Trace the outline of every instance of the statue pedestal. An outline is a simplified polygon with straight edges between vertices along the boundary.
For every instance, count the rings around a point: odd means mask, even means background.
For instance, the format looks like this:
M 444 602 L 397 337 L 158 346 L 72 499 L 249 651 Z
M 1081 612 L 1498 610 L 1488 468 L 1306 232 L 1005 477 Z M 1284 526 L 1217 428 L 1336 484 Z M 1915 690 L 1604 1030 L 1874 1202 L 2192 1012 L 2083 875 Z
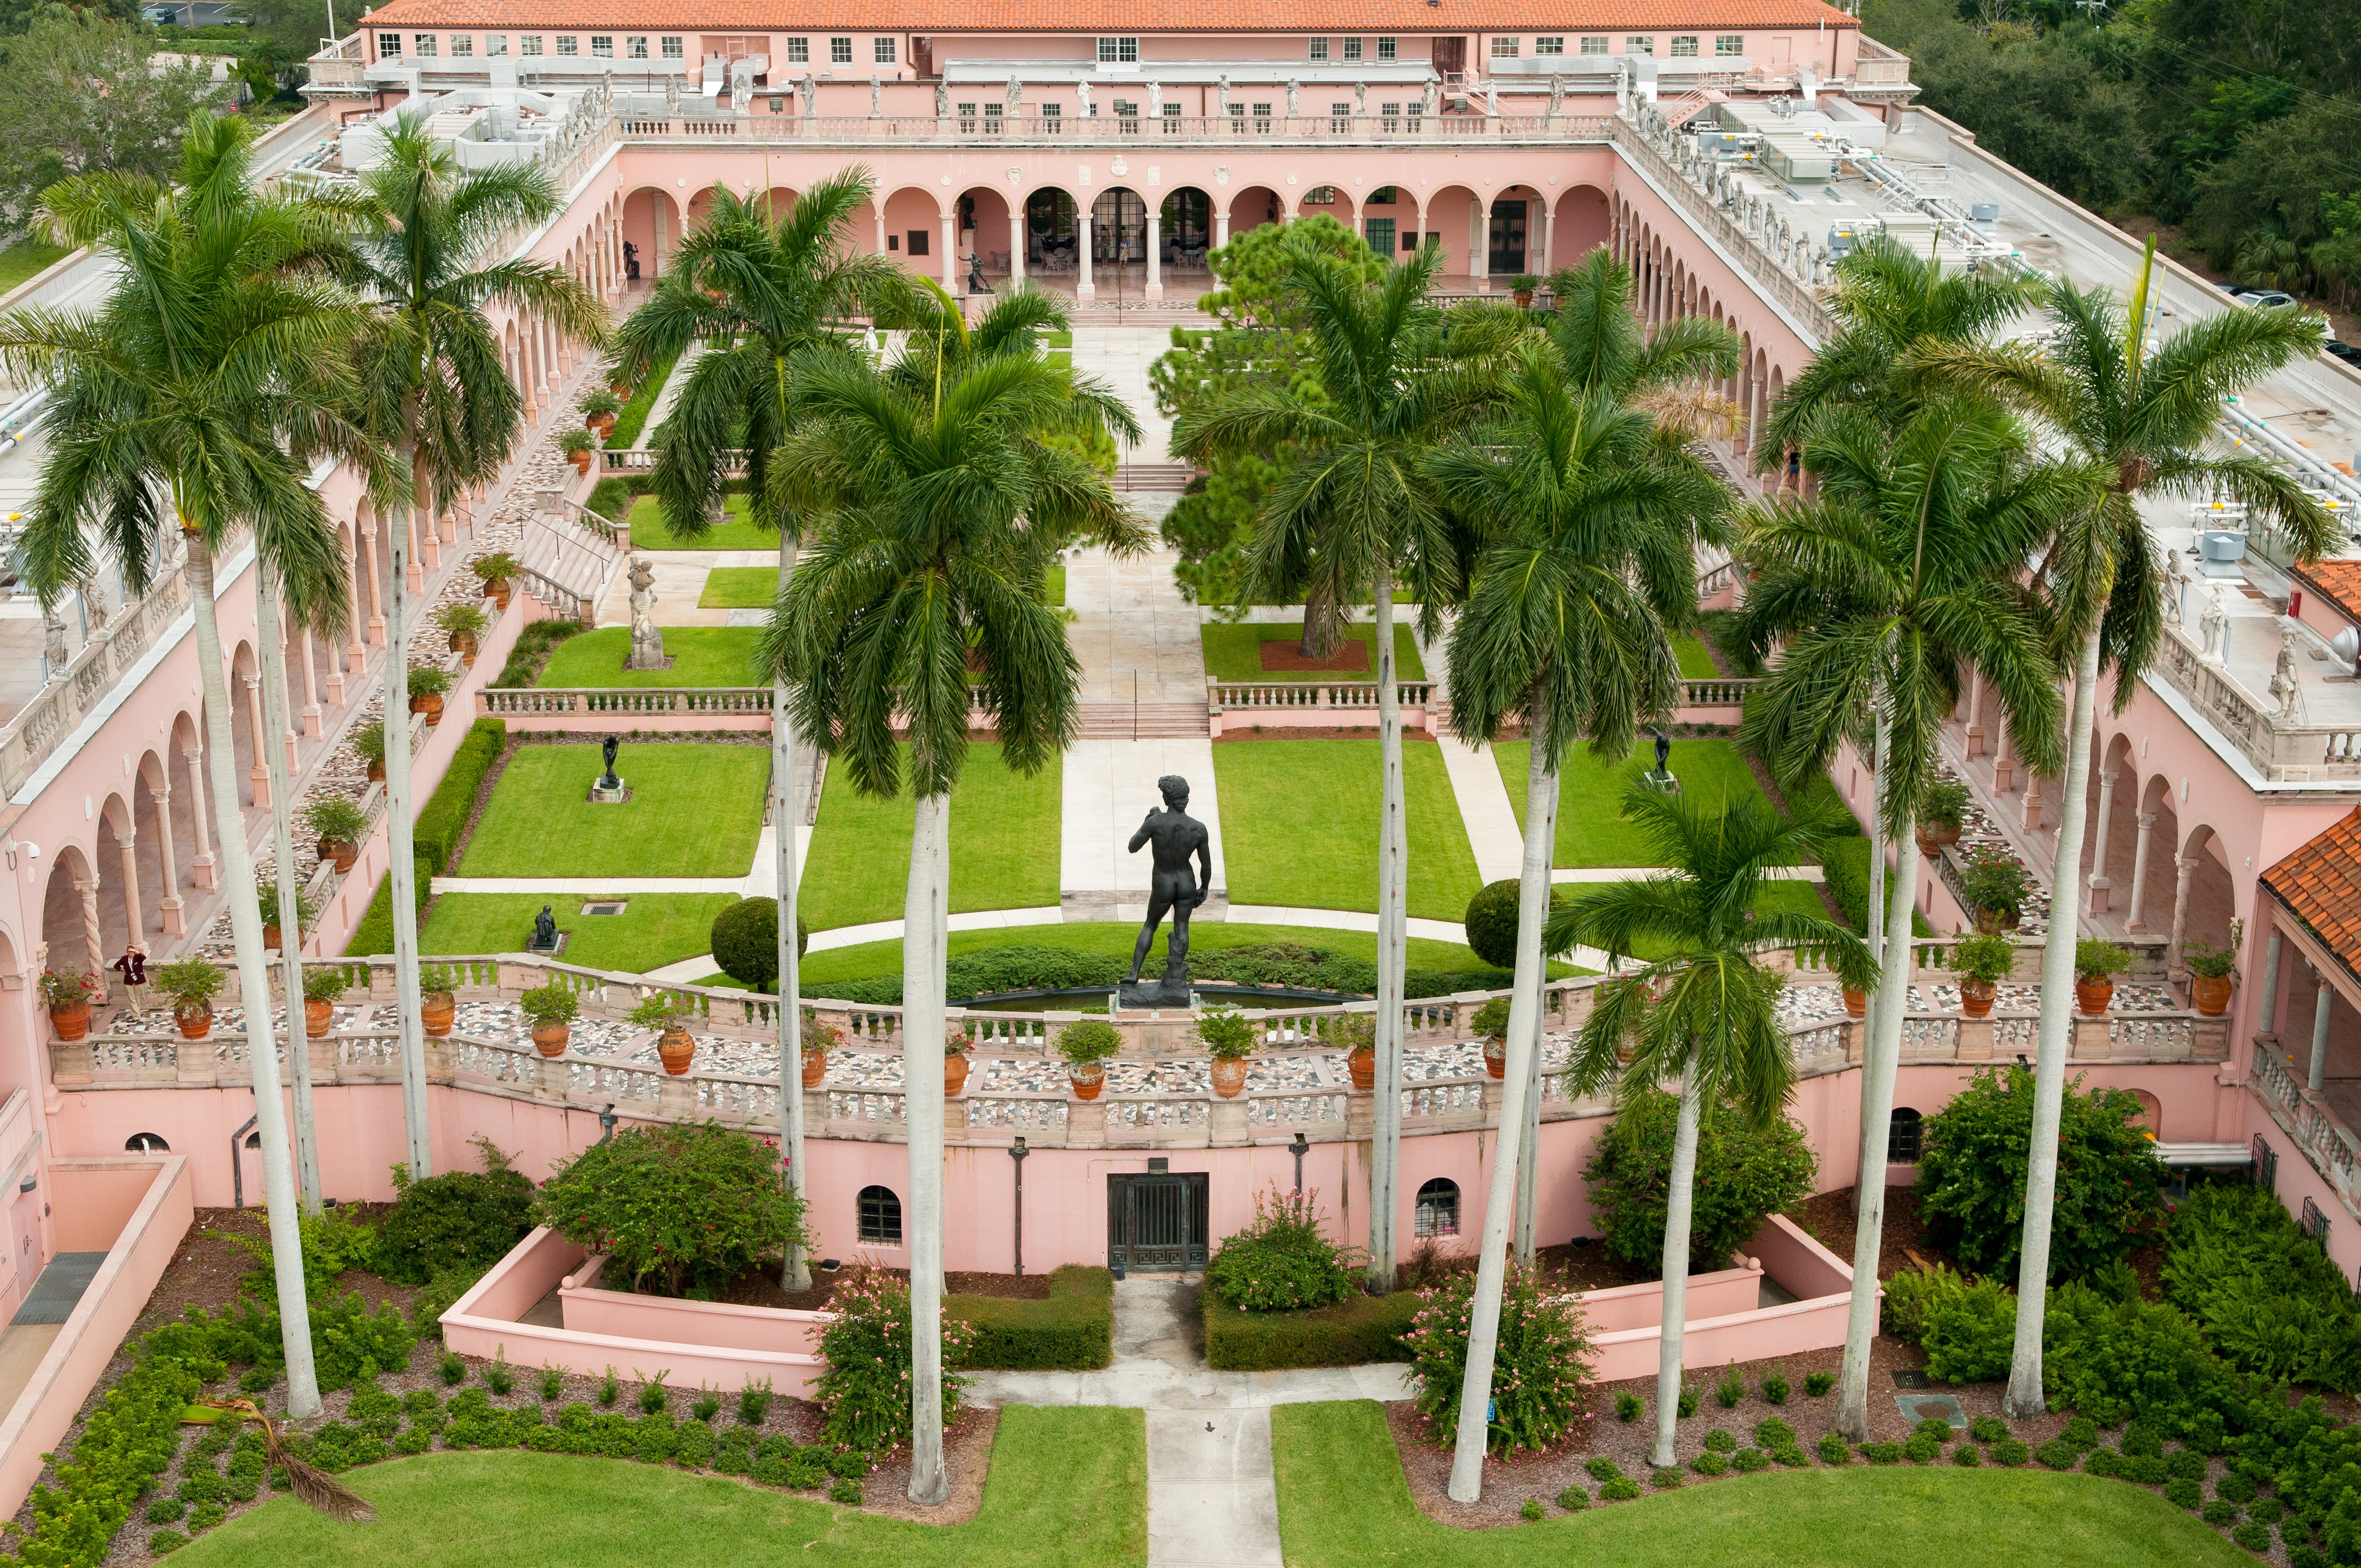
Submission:
M 545 946 L 534 939 L 529 938 L 525 949 L 526 953 L 553 958 L 562 956 L 571 934 L 560 929 L 554 940 Z
M 610 787 L 606 778 L 595 780 L 588 792 L 588 800 L 592 803 L 619 804 L 627 801 L 631 795 L 627 782 L 616 776 Z
M 1160 980 L 1119 982 L 1115 1005 L 1122 1011 L 1165 1009 L 1188 1010 L 1191 1003 L 1191 988 L 1185 972 L 1176 978 L 1169 974 Z
M 1659 794 L 1671 795 L 1683 794 L 1681 781 L 1668 771 L 1651 770 L 1642 778 L 1648 788 Z

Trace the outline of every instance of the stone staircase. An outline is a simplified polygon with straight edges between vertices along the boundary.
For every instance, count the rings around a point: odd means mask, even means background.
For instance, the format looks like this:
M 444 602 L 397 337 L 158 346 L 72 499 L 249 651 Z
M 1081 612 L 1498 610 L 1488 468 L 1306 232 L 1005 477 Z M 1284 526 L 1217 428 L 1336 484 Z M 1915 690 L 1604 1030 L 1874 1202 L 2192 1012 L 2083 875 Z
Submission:
M 1208 735 L 1209 720 L 1207 706 L 1203 701 L 1169 700 L 1085 699 L 1079 704 L 1081 720 L 1076 738 L 1089 740 L 1203 739 Z

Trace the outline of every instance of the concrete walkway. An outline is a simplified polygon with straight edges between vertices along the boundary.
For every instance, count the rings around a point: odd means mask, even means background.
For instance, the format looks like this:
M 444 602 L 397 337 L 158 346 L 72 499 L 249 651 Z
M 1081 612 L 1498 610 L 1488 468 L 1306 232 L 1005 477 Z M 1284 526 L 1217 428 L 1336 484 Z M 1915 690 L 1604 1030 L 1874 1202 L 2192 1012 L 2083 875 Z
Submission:
M 766 824 L 761 828 L 750 872 L 741 877 L 688 878 L 571 877 L 433 878 L 432 894 L 694 894 L 729 893 L 742 897 L 777 897 L 775 827 Z M 807 862 L 812 827 L 797 825 L 797 878 Z
M 1181 598 L 1171 576 L 1179 554 L 1160 549 L 1120 561 L 1103 550 L 1082 550 L 1067 557 L 1066 602 L 1075 618 L 1069 627 L 1069 641 L 1082 667 L 1082 697 L 1086 701 L 1204 702 L 1206 695 L 1199 608 Z

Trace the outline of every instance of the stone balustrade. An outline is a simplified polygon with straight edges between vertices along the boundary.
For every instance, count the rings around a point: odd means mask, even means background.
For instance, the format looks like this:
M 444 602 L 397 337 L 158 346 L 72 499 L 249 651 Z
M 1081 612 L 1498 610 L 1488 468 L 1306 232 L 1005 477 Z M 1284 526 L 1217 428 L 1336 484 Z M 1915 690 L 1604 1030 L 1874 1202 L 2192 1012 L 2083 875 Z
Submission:
M 0 795 L 15 796 L 87 716 L 98 707 L 189 607 L 189 589 L 179 561 L 175 559 L 137 601 L 122 606 L 103 626 L 93 625 L 83 646 L 62 668 L 52 668 L 44 687 L 0 729 Z
M 2253 695 L 2221 663 L 2206 657 L 2183 627 L 2167 627 L 2147 676 L 2171 688 L 2213 726 L 2243 757 L 2272 783 L 2320 783 L 2361 779 L 2361 726 L 2351 724 L 2311 724 L 2285 718 L 2278 700 Z
M 1411 113 L 1364 115 L 1107 115 L 1051 117 L 975 114 L 913 116 L 731 115 L 626 116 L 615 120 L 620 137 L 631 144 L 704 143 L 721 139 L 742 145 L 977 146 L 1180 148 L 1314 145 L 1417 146 L 1439 142 L 1452 144 L 1597 145 L 1609 139 L 1609 116 L 1560 114 L 1464 115 Z
M 2284 1060 L 2274 1042 L 2257 1040 L 2252 1054 L 2251 1085 L 2275 1121 L 2300 1146 L 2313 1168 L 2328 1179 L 2351 1211 L 2361 1215 L 2361 1137 L 2336 1114 L 2321 1094 L 2309 1089 Z

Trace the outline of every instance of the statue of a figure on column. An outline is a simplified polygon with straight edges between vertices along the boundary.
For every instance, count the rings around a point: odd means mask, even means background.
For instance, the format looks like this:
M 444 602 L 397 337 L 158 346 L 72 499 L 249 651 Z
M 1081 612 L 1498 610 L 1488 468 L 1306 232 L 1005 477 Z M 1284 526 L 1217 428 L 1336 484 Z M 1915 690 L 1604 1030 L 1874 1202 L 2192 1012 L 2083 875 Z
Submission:
M 1366 82 L 1356 82 L 1354 90 L 1355 115 L 1356 118 L 1367 116 L 1366 102 L 1367 87 Z
M 631 670 L 669 670 L 674 661 L 665 654 L 661 630 L 653 620 L 653 609 L 658 599 L 653 589 L 653 568 L 647 556 L 633 556 L 628 573 L 631 630 L 631 648 L 625 667 Z
M 2177 549 L 2169 549 L 2166 553 L 2162 613 L 2165 625 L 2180 628 L 2183 623 L 2183 597 L 2190 579 L 2182 553 Z
M 871 104 L 871 117 L 874 118 L 879 117 L 882 112 L 881 104 L 882 93 L 882 78 L 873 74 L 870 80 Z
M 2201 652 L 2206 659 L 2218 663 L 2225 660 L 2228 616 L 2222 601 L 2220 586 L 2216 585 L 2208 595 L 2200 622 Z
M 1287 115 L 1291 120 L 1299 115 L 1300 82 L 1298 79 L 1290 77 L 1286 84 Z
M 1078 82 L 1077 92 L 1080 116 L 1083 118 L 1089 118 L 1093 112 L 1092 100 L 1093 85 L 1089 79 L 1085 78 Z
M 1552 71 L 1550 79 L 1549 114 L 1552 120 L 1557 119 L 1558 111 L 1565 106 L 1565 78 Z
M 800 114 L 807 116 L 815 114 L 817 109 L 817 85 L 815 74 L 807 70 L 802 74 L 798 89 Z
M 1018 106 L 1021 101 L 1023 88 L 1020 77 L 1012 75 L 1005 85 L 1004 100 L 1006 117 L 1013 119 L 1016 116 Z
M 668 116 L 677 116 L 682 102 L 682 80 L 675 76 L 666 76 L 664 91 Z
M 948 117 L 950 111 L 949 88 L 947 82 L 938 82 L 934 88 L 934 113 L 939 119 Z
M 2303 722 L 2303 706 L 2296 672 L 2295 654 L 2298 635 L 2292 626 L 2282 628 L 2282 639 L 2274 674 L 2269 685 L 2269 695 L 2279 703 L 2279 718 L 2283 723 L 2297 724 Z

